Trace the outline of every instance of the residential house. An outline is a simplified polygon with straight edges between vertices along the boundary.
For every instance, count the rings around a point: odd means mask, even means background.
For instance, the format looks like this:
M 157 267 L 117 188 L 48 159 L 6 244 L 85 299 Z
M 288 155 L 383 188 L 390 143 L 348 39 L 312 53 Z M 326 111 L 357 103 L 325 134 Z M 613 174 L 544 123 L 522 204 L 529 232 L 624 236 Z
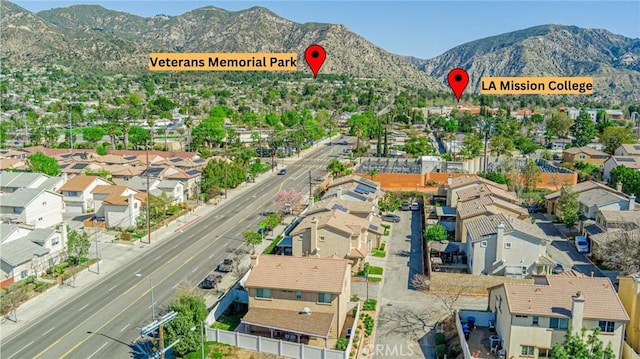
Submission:
M 379 217 L 372 216 L 368 219 L 363 218 L 347 213 L 346 208 L 339 208 L 306 216 L 289 234 L 292 238 L 292 256 L 312 256 L 324 258 L 335 256 L 351 260 L 355 271 L 362 267 L 364 260 L 370 249 L 379 247 L 384 230 Z
M 598 336 L 605 346 L 611 345 L 616 358 L 620 358 L 625 332 L 625 326 L 630 320 L 609 278 L 605 277 L 596 277 L 556 275 L 535 276 L 533 284 L 519 283 L 505 283 L 489 288 L 489 309 L 495 317 L 495 328 L 503 349 L 506 353 L 506 358 L 533 358 L 550 357 L 551 350 L 556 343 L 564 343 L 567 330 L 580 331 L 585 327 L 588 335 L 596 328 L 600 328 L 602 332 Z
M 551 150 L 554 151 L 563 151 L 573 142 L 569 139 L 553 139 L 550 144 Z
M 21 189 L 29 188 L 32 189 L 44 189 L 55 192 L 64 184 L 65 180 L 63 177 L 54 177 L 39 173 L 23 172 L 0 172 L 0 192 L 7 193 L 11 193 Z
M 574 147 L 567 149 L 563 150 L 563 162 L 569 163 L 582 162 L 591 164 L 602 168 L 603 163 L 611 156 L 603 151 L 600 151 L 588 146 L 584 146 L 582 147 Z
M 599 210 L 596 214 L 595 221 L 604 231 L 608 231 L 618 229 L 626 229 L 624 230 L 640 228 L 640 206 L 636 206 L 636 205 L 630 196 L 629 200 L 631 206 L 626 211 L 612 210 Z
M 90 176 L 80 175 L 72 178 L 65 183 L 58 191 L 58 192 L 62 194 L 66 213 L 83 213 L 92 212 L 94 209 L 92 192 L 95 187 L 101 185 L 111 185 L 110 182 L 97 176 Z
M 241 319 L 241 328 L 248 333 L 257 333 L 276 338 L 306 343 L 321 341 L 327 348 L 330 340 L 339 338 L 343 332 L 351 294 L 350 264 L 344 259 L 261 255 L 252 257 L 252 269 L 245 283 L 245 287 L 249 293 L 248 313 Z
M 351 200 L 345 200 L 338 197 L 331 197 L 317 202 L 313 203 L 312 207 L 307 209 L 305 215 L 308 216 L 323 212 L 329 212 L 333 210 L 340 210 L 342 211 L 358 217 L 368 219 L 373 214 L 378 214 L 378 208 L 374 203 Z
M 603 178 L 608 181 L 611 177 L 611 171 L 619 166 L 624 166 L 640 172 L 640 156 L 611 156 L 608 160 L 604 162 L 603 167 Z
M 601 249 L 612 241 L 620 239 L 629 242 L 640 242 L 640 228 L 636 228 L 626 229 L 615 229 L 603 232 L 593 234 L 589 232 L 590 247 L 590 251 L 594 260 L 601 260 L 603 255 L 605 256 L 611 253 Z
M 25 188 L 9 193 L 0 193 L 0 216 L 4 222 L 17 223 L 33 226 L 37 228 L 47 228 L 58 224 L 62 222 L 63 202 L 63 196 L 53 191 L 40 188 Z
M 615 157 L 616 156 L 639 156 L 640 158 L 640 144 L 623 144 L 617 148 L 614 152 Z
M 42 272 L 46 269 L 56 264 L 60 261 L 60 254 L 64 251 L 66 240 L 66 226 L 62 225 L 59 230 L 52 228 L 33 228 L 16 224 L 8 224 L 2 223 L 0 226 L 0 267 L 2 274 L 1 282 L 8 284 L 21 280 L 29 276 Z
M 527 209 L 492 195 L 486 195 L 475 198 L 471 198 L 457 203 L 455 223 L 455 240 L 461 242 L 466 242 L 467 234 L 465 223 L 476 218 L 494 214 L 502 213 L 508 217 L 516 218 L 520 220 L 524 220 L 530 218 Z
M 580 194 L 584 192 L 589 191 L 595 189 L 601 189 L 617 194 L 624 195 L 621 191 L 621 185 L 616 189 L 611 188 L 604 184 L 592 180 L 588 180 L 590 181 L 581 182 L 571 187 L 572 192 Z M 557 202 L 561 195 L 561 190 L 554 192 L 549 194 L 545 196 L 545 206 L 548 214 L 560 216 L 561 215 L 561 211 L 557 205 Z
M 503 213 L 479 217 L 465 222 L 467 233 L 466 248 L 468 271 L 475 275 L 497 275 L 520 278 L 535 274 L 549 273 L 555 263 L 546 256 L 546 247 L 548 243 L 546 236 L 538 227 L 524 221 L 507 217 Z
M 131 188 L 124 186 L 117 186 L 113 185 L 107 186 L 101 185 L 95 187 L 92 191 L 96 217 L 98 221 L 104 221 L 107 228 L 127 228 L 131 226 L 135 227 L 143 205 L 146 200 L 146 195 Z
M 618 295 L 622 304 L 630 318 L 630 320 L 626 325 L 626 342 L 634 352 L 640 353 L 640 273 L 635 273 L 625 276 L 618 277 L 619 281 L 618 290 Z
M 347 200 L 367 201 L 372 202 L 377 204 L 378 198 L 382 196 L 382 190 L 379 183 L 371 181 L 361 177 L 352 175 L 341 177 L 336 179 L 328 185 L 325 193 L 323 199 L 334 197 Z
M 164 192 L 167 199 L 176 204 L 183 203 L 185 199 L 183 182 L 175 180 L 161 180 L 156 177 L 154 177 L 149 179 L 148 183 L 149 185 L 149 191 L 152 196 L 160 198 Z M 128 186 L 140 192 L 146 192 L 147 188 L 147 177 L 137 176 L 130 179 L 126 182 Z
M 447 185 L 442 188 L 446 191 L 446 206 L 451 207 L 455 207 L 459 198 L 457 192 L 466 190 L 483 184 L 492 187 L 491 189 L 502 190 L 506 192 L 509 190 L 506 185 L 499 184 L 475 175 L 471 175 L 469 176 L 465 176 L 454 178 L 449 175 Z M 476 191 L 480 191 L 480 189 L 476 189 Z
M 590 190 L 584 191 L 578 194 L 577 199 L 579 210 L 583 217 L 587 219 L 594 219 L 598 210 L 607 210 L 624 211 L 631 210 L 633 211 L 636 205 L 636 199 L 635 195 L 627 196 L 623 194 L 616 193 L 603 188 L 595 188 Z

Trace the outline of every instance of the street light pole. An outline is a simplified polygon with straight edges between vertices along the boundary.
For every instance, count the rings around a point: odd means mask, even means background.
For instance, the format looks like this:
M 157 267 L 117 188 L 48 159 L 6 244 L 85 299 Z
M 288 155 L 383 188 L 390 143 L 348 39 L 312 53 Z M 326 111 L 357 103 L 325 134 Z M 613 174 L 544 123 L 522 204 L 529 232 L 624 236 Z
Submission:
M 201 329 L 201 359 L 205 359 L 205 354 L 204 341 L 205 331 L 204 326 L 204 322 L 202 322 L 200 323 Z
M 140 273 L 136 273 L 137 278 L 138 277 L 142 277 L 150 279 L 149 280 L 150 285 L 151 303 L 152 317 L 152 321 L 156 320 L 155 319 L 155 308 L 154 289 L 154 285 L 152 277 L 144 275 L 145 274 Z
M 99 264 L 100 260 L 99 255 L 98 241 L 97 228 L 96 226 L 97 222 L 95 218 L 95 216 L 93 222 L 94 226 L 94 238 L 95 242 L 96 258 L 97 270 L 97 274 L 100 274 L 100 269 Z
M 149 160 L 149 144 L 147 139 L 145 148 L 146 150 L 146 218 L 147 236 L 149 246 L 151 243 L 150 218 L 150 181 L 149 177 L 150 175 L 149 171 L 150 167 Z

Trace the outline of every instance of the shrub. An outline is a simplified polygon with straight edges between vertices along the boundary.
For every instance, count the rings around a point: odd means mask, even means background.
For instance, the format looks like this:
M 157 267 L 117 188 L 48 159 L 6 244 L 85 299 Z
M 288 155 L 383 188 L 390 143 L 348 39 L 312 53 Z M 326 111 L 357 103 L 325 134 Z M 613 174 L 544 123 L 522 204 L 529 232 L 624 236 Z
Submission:
M 438 344 L 440 345 L 436 345 L 435 349 L 437 358 L 444 358 L 447 353 L 447 349 L 446 344 Z
M 368 311 L 375 311 L 377 302 L 375 299 L 370 299 L 366 300 L 363 306 L 363 310 Z
M 436 333 L 434 336 L 435 345 L 445 344 L 445 337 L 444 333 Z
M 351 298 L 351 300 L 349 301 L 354 302 L 358 302 L 359 300 L 359 296 L 355 295 L 352 295 Z
M 450 347 L 449 348 L 448 353 L 448 357 L 452 358 L 456 358 L 457 357 L 462 353 L 462 349 L 460 345 L 459 344 L 455 344 Z
M 386 242 L 382 242 L 380 246 L 379 250 L 384 251 L 386 246 Z
M 343 351 L 346 350 L 348 343 L 348 339 L 344 338 L 339 338 L 336 343 L 335 349 Z

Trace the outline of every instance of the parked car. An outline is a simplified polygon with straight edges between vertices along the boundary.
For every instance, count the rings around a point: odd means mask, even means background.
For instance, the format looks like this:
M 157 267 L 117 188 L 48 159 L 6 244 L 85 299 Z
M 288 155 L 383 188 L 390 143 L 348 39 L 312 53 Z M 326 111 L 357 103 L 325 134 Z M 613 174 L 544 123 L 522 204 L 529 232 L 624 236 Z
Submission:
M 585 236 L 576 236 L 575 239 L 575 244 L 577 249 L 579 253 L 589 253 L 589 247 L 587 239 Z
M 556 264 L 552 269 L 552 273 L 555 274 L 560 274 L 564 272 L 564 269 L 562 264 L 560 263 L 556 263 Z
M 415 202 L 411 204 L 411 209 L 412 211 L 416 211 L 420 210 L 420 207 L 418 203 Z
M 410 203 L 406 201 L 404 201 L 403 203 L 402 201 L 401 209 L 404 211 L 408 211 L 412 208 L 410 208 Z
M 281 169 L 278 173 L 278 175 L 286 175 L 287 171 L 284 167 L 283 169 Z
M 227 258 L 218 266 L 218 271 L 223 272 L 230 272 L 232 271 L 234 267 L 234 263 L 233 259 Z
M 382 217 L 383 222 L 384 221 L 389 222 L 396 223 L 400 222 L 401 218 L 401 217 L 395 214 L 387 214 Z
M 272 228 L 267 227 L 261 228 L 260 228 L 256 231 L 261 234 L 265 234 L 266 236 L 266 234 L 271 232 L 272 230 Z
M 219 275 L 210 274 L 202 282 L 200 287 L 203 289 L 215 289 L 222 279 L 222 275 L 217 274 Z

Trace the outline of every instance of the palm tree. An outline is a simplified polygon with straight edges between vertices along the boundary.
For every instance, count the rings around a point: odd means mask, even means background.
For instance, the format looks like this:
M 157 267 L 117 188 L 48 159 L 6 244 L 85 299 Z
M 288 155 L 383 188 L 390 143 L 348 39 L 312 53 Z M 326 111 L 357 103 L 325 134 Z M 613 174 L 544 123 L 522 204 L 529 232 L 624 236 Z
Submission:
M 115 149 L 115 143 L 117 132 L 117 124 L 113 122 L 108 122 L 106 126 L 106 131 L 110 139 L 112 149 Z
M 126 151 L 128 148 L 128 134 L 130 130 L 130 123 L 126 121 L 124 121 L 120 124 L 121 130 L 122 128 L 124 147 Z
M 372 182 L 375 178 L 375 177 L 378 173 L 379 172 L 375 169 L 373 169 L 369 171 L 368 174 L 371 178 Z
M 152 117 L 148 117 L 146 121 L 148 126 L 149 126 L 149 133 L 150 139 L 151 149 L 153 149 L 154 141 L 154 133 L 155 119 Z
M 50 127 L 46 129 L 45 133 L 45 137 L 47 144 L 48 147 L 55 147 L 58 137 L 59 134 L 57 129 L 53 127 Z
M 193 119 L 190 117 L 188 117 L 184 119 L 184 124 L 187 129 L 187 139 L 188 149 L 190 152 L 191 148 L 191 131 L 193 124 Z

